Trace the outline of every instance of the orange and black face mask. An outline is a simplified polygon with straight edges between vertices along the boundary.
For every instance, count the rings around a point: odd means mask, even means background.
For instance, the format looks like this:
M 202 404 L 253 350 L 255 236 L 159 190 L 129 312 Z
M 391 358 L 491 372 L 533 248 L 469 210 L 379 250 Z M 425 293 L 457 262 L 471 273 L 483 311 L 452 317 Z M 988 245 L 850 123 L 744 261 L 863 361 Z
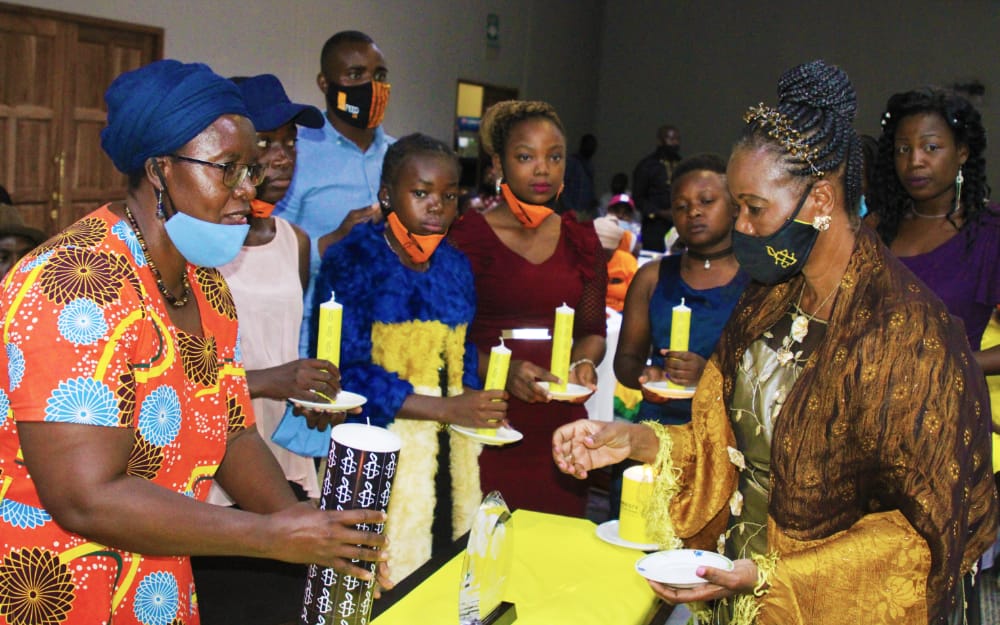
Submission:
M 342 86 L 331 83 L 328 88 L 327 95 L 328 108 L 339 118 L 352 126 L 363 129 L 374 129 L 382 124 L 389 99 L 391 86 L 384 82 L 371 81 L 360 85 L 350 86 Z

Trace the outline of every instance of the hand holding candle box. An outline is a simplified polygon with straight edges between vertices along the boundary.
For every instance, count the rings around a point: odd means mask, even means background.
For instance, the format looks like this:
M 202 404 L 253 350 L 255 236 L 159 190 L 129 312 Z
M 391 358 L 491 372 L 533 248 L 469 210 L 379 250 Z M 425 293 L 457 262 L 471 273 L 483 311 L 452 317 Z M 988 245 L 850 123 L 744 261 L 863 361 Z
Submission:
M 654 481 L 654 471 L 650 465 L 639 465 L 630 467 L 624 471 L 619 516 L 619 537 L 624 540 L 635 543 L 646 544 L 650 543 L 646 527 L 646 512 L 652 497 Z
M 484 388 L 484 390 L 501 390 L 505 389 L 508 375 L 512 351 L 505 346 L 501 337 L 501 343 L 491 348 L 490 356 Z M 480 434 L 491 436 L 496 434 L 496 428 L 476 428 Z
M 335 301 L 334 295 L 332 292 L 330 299 L 320 305 L 317 345 L 317 358 L 327 360 L 339 367 L 343 306 Z
M 325 510 L 371 509 L 387 511 L 394 475 L 398 463 L 401 440 L 397 435 L 383 428 L 362 424 L 341 424 L 332 428 L 326 474 L 323 482 L 319 508 Z M 374 598 L 375 580 L 364 581 L 350 575 L 339 573 L 332 568 L 314 564 L 309 566 L 299 625 L 318 625 L 332 623 L 340 625 L 364 625 L 368 622 Z M 383 525 L 360 524 L 357 529 L 382 533 Z M 364 563 L 374 575 L 376 563 Z
M 569 373 L 569 368 L 573 337 L 573 329 L 575 310 L 564 303 L 555 310 L 555 315 L 550 372 L 560 379 L 561 383 L 552 383 L 549 388 L 553 391 L 560 392 L 566 392 Z
M 689 350 L 689 341 L 691 318 L 691 309 L 685 305 L 685 301 L 682 297 L 680 304 L 672 308 L 671 333 L 669 351 L 685 352 Z M 685 387 L 668 380 L 668 388 L 679 389 Z

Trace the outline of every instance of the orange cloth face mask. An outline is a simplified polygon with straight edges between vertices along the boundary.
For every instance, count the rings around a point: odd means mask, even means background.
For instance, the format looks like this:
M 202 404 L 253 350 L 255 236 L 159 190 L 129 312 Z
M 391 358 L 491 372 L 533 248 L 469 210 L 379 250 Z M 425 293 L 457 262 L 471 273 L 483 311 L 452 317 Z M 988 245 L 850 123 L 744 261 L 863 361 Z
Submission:
M 446 234 L 432 235 L 414 235 L 404 226 L 395 212 L 391 212 L 386 219 L 393 234 L 407 255 L 414 263 L 419 264 L 426 262 L 432 255 Z
M 270 217 L 276 205 L 257 199 L 255 199 L 250 201 L 251 216 L 257 218 L 266 218 Z
M 510 189 L 508 184 L 504 183 L 500 185 L 501 192 L 505 201 L 510 208 L 515 217 L 527 228 L 537 228 L 550 215 L 555 211 L 544 205 L 534 205 L 519 201 Z M 560 186 L 559 192 L 555 195 L 557 199 L 564 186 Z

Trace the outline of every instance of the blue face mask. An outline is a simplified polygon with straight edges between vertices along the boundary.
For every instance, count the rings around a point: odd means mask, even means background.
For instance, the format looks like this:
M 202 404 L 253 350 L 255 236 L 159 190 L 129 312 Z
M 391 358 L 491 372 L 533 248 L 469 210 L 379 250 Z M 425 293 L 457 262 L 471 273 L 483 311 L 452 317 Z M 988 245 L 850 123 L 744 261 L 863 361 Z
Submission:
M 233 260 L 239 254 L 250 228 L 250 224 L 236 225 L 218 224 L 201 220 L 177 210 L 163 225 L 172 243 L 187 261 L 197 266 L 212 267 L 219 267 Z

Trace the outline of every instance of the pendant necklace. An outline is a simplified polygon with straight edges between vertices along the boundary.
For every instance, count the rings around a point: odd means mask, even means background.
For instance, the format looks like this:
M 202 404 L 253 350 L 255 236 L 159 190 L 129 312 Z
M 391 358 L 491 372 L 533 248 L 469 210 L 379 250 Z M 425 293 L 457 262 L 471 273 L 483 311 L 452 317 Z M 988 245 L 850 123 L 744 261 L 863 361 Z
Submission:
M 801 354 L 801 350 L 796 354 L 792 352 L 793 343 L 802 344 L 808 333 L 809 325 L 840 288 L 839 282 L 816 308 L 812 314 L 807 314 L 800 307 L 805 287 L 805 280 L 803 285 L 797 302 L 795 306 L 796 313 L 793 318 L 789 333 L 782 341 L 782 345 L 778 349 L 776 353 L 780 364 L 785 364 L 790 362 Z
M 731 246 L 727 248 L 711 254 L 703 254 L 689 249 L 685 252 L 696 260 L 704 260 L 704 269 L 708 271 L 711 267 L 711 261 L 728 256 L 733 254 L 733 247 Z
M 152 273 L 158 289 L 168 303 L 177 308 L 183 307 L 188 303 L 191 292 L 190 284 L 187 277 L 186 270 L 182 275 L 182 279 L 183 289 L 180 297 L 175 296 L 166 286 L 159 271 L 152 258 L 148 250 L 146 242 L 136 221 L 127 204 L 123 204 L 125 213 L 130 225 L 134 232 L 138 241 L 144 257 Z

